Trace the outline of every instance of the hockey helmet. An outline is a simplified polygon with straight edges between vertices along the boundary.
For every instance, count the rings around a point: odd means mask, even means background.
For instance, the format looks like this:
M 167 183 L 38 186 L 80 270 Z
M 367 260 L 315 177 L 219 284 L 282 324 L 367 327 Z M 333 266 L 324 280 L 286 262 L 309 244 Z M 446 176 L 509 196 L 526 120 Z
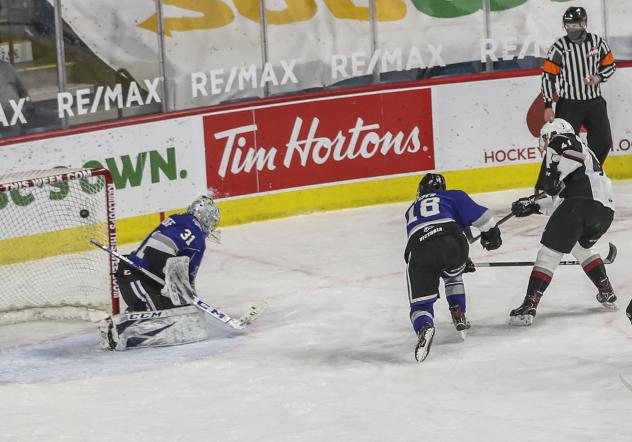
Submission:
M 574 43 L 583 43 L 586 37 L 587 17 L 586 10 L 582 7 L 569 7 L 565 12 L 562 18 L 563 24 L 569 38 Z
M 207 235 L 215 230 L 220 220 L 220 212 L 213 199 L 203 195 L 195 199 L 189 206 L 186 212 L 192 215 L 197 219 L 203 230 Z
M 549 143 L 552 137 L 558 134 L 573 134 L 575 133 L 574 129 L 570 123 L 563 119 L 559 118 L 556 118 L 550 122 L 545 123 L 542 127 L 540 133 L 539 146 L 541 150 L 547 149 Z
M 417 194 L 417 198 L 419 198 L 423 195 L 441 190 L 446 190 L 446 184 L 444 176 L 440 174 L 428 173 L 421 180 L 418 186 Z

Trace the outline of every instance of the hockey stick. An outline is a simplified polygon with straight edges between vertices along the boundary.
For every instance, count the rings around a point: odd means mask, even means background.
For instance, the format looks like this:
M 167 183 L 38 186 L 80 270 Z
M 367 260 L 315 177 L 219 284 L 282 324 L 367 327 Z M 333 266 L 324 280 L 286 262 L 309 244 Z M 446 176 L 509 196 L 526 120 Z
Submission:
M 491 262 L 475 263 L 475 268 L 484 267 L 496 267 L 519 266 L 532 266 L 536 263 L 533 261 L 517 261 L 513 262 Z M 611 243 L 609 243 L 609 251 L 607 257 L 603 261 L 604 264 L 610 264 L 614 262 L 616 258 L 617 254 L 617 248 Z M 579 265 L 580 263 L 575 260 L 568 260 L 564 261 L 560 261 L 559 265 Z
M 260 315 L 267 307 L 266 302 L 259 303 L 250 307 L 249 311 L 239 318 L 233 318 L 225 313 L 216 308 L 209 305 L 192 291 L 187 291 L 186 296 L 190 298 L 191 303 L 214 318 L 226 324 L 235 329 L 243 329 Z M 138 266 L 126 257 L 113 250 L 112 250 L 93 239 L 89 239 L 91 243 L 106 252 L 117 258 L 164 287 L 165 281 L 158 276 L 141 267 Z
M 496 225 L 497 226 L 501 225 L 514 216 L 512 212 L 510 212 L 498 221 Z M 543 192 L 532 195 L 532 196 L 528 198 L 533 198 L 534 202 L 545 197 L 546 197 L 546 193 Z M 471 238 L 468 237 L 469 243 L 472 244 L 480 239 L 481 235 L 482 234 L 480 234 L 475 237 Z
M 502 224 L 514 216 L 513 213 L 510 212 L 510 213 L 506 215 L 502 218 L 496 223 L 496 226 L 498 226 Z M 469 240 L 470 244 L 472 244 L 479 240 L 482 234 L 483 233 L 479 233 L 476 237 L 474 237 Z

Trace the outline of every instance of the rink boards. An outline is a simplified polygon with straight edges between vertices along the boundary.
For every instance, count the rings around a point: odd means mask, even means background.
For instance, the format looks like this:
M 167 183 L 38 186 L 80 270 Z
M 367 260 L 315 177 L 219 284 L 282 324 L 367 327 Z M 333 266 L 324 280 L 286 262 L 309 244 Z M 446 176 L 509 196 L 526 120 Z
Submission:
M 409 200 L 414 197 L 420 175 L 431 169 L 445 173 L 449 186 L 475 193 L 532 186 L 542 157 L 536 145 L 543 107 L 539 94 L 540 78 L 535 70 L 509 73 L 496 73 L 359 88 L 268 99 L 126 120 L 67 130 L 53 135 L 41 134 L 0 143 L 0 173 L 62 166 L 77 167 L 105 167 L 111 171 L 115 183 L 119 242 L 137 241 L 165 215 L 182 209 L 197 195 L 211 190 L 220 203 L 223 226 L 310 212 Z M 623 66 L 604 88 L 613 132 L 614 148 L 604 168 L 612 178 L 632 178 L 632 92 L 625 86 L 632 81 L 632 68 Z

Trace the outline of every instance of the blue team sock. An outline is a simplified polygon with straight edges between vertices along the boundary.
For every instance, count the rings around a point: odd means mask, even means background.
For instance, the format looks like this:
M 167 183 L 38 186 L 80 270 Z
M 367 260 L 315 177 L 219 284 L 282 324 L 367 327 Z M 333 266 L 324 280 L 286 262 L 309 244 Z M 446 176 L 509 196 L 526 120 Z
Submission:
M 454 295 L 449 295 L 448 294 L 447 299 L 449 306 L 458 305 L 463 313 L 465 313 L 466 309 L 466 307 L 465 294 L 452 294 Z
M 410 318 L 415 332 L 417 334 L 424 324 L 428 323 L 434 327 L 434 310 L 433 305 L 436 300 L 436 298 L 429 302 L 423 302 L 411 304 Z

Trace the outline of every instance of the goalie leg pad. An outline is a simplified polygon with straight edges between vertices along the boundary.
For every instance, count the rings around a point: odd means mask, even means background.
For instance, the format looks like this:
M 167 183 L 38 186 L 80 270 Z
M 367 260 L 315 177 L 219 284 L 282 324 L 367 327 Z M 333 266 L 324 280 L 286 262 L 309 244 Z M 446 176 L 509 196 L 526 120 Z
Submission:
M 149 312 L 137 312 L 120 314 L 106 319 L 99 324 L 99 331 L 101 339 L 101 346 L 105 349 L 120 351 L 132 348 L 179 345 L 205 340 L 209 337 L 204 314 L 192 305 L 179 308 Z

